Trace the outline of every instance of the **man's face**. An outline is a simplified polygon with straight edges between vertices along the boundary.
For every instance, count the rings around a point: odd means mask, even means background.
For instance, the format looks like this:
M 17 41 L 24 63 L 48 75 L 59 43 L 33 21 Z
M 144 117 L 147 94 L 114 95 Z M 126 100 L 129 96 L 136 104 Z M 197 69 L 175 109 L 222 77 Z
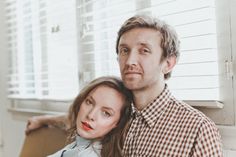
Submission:
M 133 91 L 138 90 L 143 90 L 143 89 L 155 86 L 156 87 L 160 86 L 160 83 L 164 84 L 164 75 L 162 71 L 167 65 L 165 60 L 161 63 L 162 49 L 160 45 L 161 43 L 161 37 L 160 32 L 153 29 L 145 28 L 136 28 L 131 30 L 130 30 L 122 35 L 119 42 L 118 49 L 118 58 L 122 79 L 127 88 Z

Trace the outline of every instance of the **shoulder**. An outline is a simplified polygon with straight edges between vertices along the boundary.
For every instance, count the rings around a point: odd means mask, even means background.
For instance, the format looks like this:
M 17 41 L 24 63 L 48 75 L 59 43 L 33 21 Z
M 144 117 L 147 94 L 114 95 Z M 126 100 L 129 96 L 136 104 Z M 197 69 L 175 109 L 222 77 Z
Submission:
M 219 131 L 214 122 L 200 111 L 181 101 L 177 100 L 173 98 L 172 104 L 176 110 L 176 114 L 182 115 L 183 120 L 181 121 L 186 124 L 189 129 L 193 129 L 194 134 L 191 134 L 195 137 L 194 138 L 193 148 L 191 153 L 196 154 L 200 156 L 211 156 L 212 154 L 216 154 L 220 156 L 221 156 L 222 152 L 221 135 L 220 137 Z
M 173 108 L 174 112 L 187 118 L 190 118 L 190 120 L 196 121 L 202 124 L 203 123 L 210 124 L 214 126 L 215 126 L 214 122 L 203 113 L 200 111 L 194 108 L 188 104 L 182 101 L 175 99 L 177 98 L 172 97 L 171 100 L 170 104 L 170 108 Z
M 207 118 L 202 120 L 199 127 L 197 131 L 197 136 L 196 134 L 195 141 L 193 147 L 192 152 L 191 152 L 193 156 L 213 156 L 222 157 L 223 155 L 222 148 L 222 144 L 221 137 L 219 131 L 214 122 L 213 122 Z
M 200 111 L 187 104 L 182 101 L 178 100 L 173 97 L 172 97 L 168 107 L 167 107 L 165 112 L 164 113 L 165 115 L 163 116 L 169 116 L 173 123 L 175 124 L 179 124 L 178 127 L 180 127 L 184 129 L 184 130 L 188 129 L 191 132 L 197 136 L 198 133 L 199 135 L 199 132 L 207 131 L 208 132 L 213 132 L 217 134 L 218 136 L 218 129 L 213 121 L 205 115 Z

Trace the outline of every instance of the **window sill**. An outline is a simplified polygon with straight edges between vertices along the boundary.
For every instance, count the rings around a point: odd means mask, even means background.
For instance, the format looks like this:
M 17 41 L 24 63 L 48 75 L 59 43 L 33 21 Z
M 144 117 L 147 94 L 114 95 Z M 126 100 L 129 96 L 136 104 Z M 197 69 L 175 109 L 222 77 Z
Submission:
M 36 114 L 47 114 L 54 115 L 65 114 L 65 112 L 51 111 L 42 110 L 38 109 L 33 109 L 19 108 L 8 108 L 8 111 L 11 112 L 23 113 Z
M 29 114 L 33 115 L 46 114 L 63 114 L 67 112 L 69 108 L 70 104 L 72 104 L 72 102 L 67 101 L 69 102 L 52 101 L 48 101 L 26 100 L 13 100 L 12 99 L 11 104 L 8 105 L 8 111 L 11 112 L 22 114 Z
M 213 108 L 220 109 L 224 107 L 224 104 L 222 102 L 214 100 L 183 100 L 184 102 L 194 107 L 198 107 L 209 108 Z

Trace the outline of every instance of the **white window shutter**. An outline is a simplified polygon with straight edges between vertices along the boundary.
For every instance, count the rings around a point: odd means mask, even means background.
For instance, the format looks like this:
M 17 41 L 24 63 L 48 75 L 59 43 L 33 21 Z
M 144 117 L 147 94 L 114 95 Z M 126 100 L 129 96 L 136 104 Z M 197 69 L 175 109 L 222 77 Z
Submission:
M 80 70 L 81 80 L 81 84 L 85 84 L 92 79 L 99 76 L 104 75 L 119 75 L 119 70 L 115 48 L 115 41 L 118 29 L 125 19 L 126 19 L 135 13 L 135 0 L 128 1 L 122 0 L 113 1 L 109 0 L 91 1 L 78 0 L 78 11 L 80 35 L 80 44 L 81 49 L 79 54 L 80 58 L 81 66 Z
M 26 0 L 22 1 L 14 0 L 7 0 L 6 5 L 8 29 L 9 56 L 9 75 L 8 79 L 9 84 L 8 93 L 9 98 L 28 99 L 51 99 L 56 100 L 61 99 L 63 100 L 72 99 L 78 94 L 78 75 L 77 52 L 76 9 L 75 0 L 64 1 L 62 0 L 57 1 L 53 0 L 48 1 L 46 0 Z
M 84 65 L 91 65 L 89 69 L 82 68 L 82 73 L 86 72 L 87 79 L 91 79 L 98 76 L 112 74 L 113 71 L 119 76 L 119 70 L 116 59 L 115 46 L 117 32 L 123 22 L 128 18 L 133 15 L 142 13 L 154 15 L 164 20 L 171 25 L 174 26 L 181 40 L 181 54 L 179 62 L 173 71 L 171 79 L 167 82 L 169 87 L 178 98 L 184 100 L 213 100 L 220 101 L 219 96 L 219 73 L 218 66 L 217 43 L 215 9 L 214 0 L 201 0 L 197 1 L 193 0 L 134 0 L 128 1 L 120 0 L 114 1 L 110 0 L 92 1 L 87 1 L 82 0 L 78 1 L 79 19 L 81 23 L 81 42 L 82 48 L 80 56 L 90 56 L 89 60 L 83 60 Z
M 219 94 L 219 71 L 217 45 L 216 22 L 215 11 L 215 7 L 214 0 L 201 1 L 187 0 L 179 0 L 171 2 L 163 3 L 152 8 L 154 14 L 158 16 L 162 19 L 166 21 L 170 24 L 174 26 L 180 38 L 181 42 L 181 47 L 180 58 L 179 62 L 173 71 L 172 76 L 168 83 L 174 95 L 183 100 L 215 100 L 220 101 Z

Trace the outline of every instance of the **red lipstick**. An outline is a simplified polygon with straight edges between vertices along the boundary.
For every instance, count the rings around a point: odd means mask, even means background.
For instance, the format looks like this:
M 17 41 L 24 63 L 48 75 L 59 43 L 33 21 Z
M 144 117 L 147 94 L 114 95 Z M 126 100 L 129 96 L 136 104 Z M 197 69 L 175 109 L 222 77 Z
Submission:
M 82 122 L 82 127 L 85 131 L 89 131 L 93 129 L 87 122 Z

